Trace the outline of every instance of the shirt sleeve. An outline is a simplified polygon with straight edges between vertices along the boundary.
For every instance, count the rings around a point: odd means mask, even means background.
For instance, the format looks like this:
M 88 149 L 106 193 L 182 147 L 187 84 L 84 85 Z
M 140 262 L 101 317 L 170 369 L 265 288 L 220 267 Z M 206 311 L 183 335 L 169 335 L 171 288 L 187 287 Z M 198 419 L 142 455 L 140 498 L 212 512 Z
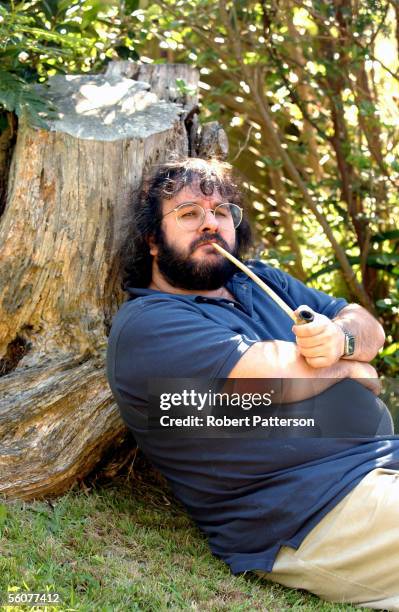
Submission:
M 111 333 L 108 353 L 112 368 L 111 377 L 119 394 L 125 397 L 135 395 L 132 390 L 140 380 L 142 384 L 150 378 L 226 378 L 234 366 L 249 347 L 257 341 L 249 338 L 225 326 L 207 318 L 205 314 L 189 304 L 170 299 L 160 299 L 146 304 L 140 310 L 130 309 L 127 303 L 124 313 Z
M 303 304 L 310 306 L 316 312 L 325 315 L 332 320 L 349 303 L 343 298 L 331 296 L 323 292 L 307 286 L 302 282 L 296 279 L 287 273 L 262 264 L 265 276 L 265 280 L 269 277 L 281 287 L 282 291 L 286 293 L 289 297 L 294 309 Z
M 287 278 L 287 291 L 299 305 L 302 304 L 308 304 L 314 311 L 324 315 L 331 319 L 332 319 L 349 303 L 343 298 L 336 298 L 316 289 L 308 287 L 300 281 L 286 274 Z M 303 297 L 301 302 L 302 295 Z

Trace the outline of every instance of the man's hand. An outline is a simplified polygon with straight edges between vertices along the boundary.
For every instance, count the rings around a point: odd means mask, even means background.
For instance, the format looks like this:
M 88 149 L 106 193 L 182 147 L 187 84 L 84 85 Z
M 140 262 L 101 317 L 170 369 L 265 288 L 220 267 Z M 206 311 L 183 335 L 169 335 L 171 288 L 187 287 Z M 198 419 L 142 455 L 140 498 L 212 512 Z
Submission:
M 314 320 L 310 323 L 299 325 L 294 325 L 292 330 L 296 337 L 296 343 L 301 354 L 305 359 L 309 366 L 316 368 L 330 367 L 339 361 L 344 354 L 345 340 L 345 335 L 341 327 L 336 323 L 324 315 L 316 313 L 308 306 L 302 304 L 295 312 L 297 315 L 302 308 L 314 313 Z

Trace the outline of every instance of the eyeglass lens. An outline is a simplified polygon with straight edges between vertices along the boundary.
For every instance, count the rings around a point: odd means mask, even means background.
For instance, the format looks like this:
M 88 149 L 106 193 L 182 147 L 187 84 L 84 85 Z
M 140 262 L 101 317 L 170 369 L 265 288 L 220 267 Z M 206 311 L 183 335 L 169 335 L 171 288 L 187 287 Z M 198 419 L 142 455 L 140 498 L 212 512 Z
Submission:
M 203 207 L 198 204 L 192 203 L 187 203 L 175 209 L 176 219 L 180 227 L 187 230 L 194 230 L 199 228 L 202 224 L 206 216 L 206 212 Z M 215 209 L 211 211 L 214 215 L 219 225 L 223 229 L 230 229 L 237 228 L 241 221 L 242 217 L 242 211 L 240 207 L 232 203 L 222 203 L 215 207 Z

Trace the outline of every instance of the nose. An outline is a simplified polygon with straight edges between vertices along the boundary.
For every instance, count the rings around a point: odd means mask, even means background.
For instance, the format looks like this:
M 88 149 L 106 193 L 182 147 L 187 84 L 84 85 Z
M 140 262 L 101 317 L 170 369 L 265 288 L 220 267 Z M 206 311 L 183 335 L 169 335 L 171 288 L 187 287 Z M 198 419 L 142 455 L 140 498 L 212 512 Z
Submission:
M 212 231 L 217 231 L 219 228 L 219 224 L 217 220 L 216 219 L 214 212 L 210 209 L 206 209 L 205 212 L 205 217 L 200 229 L 201 232 Z

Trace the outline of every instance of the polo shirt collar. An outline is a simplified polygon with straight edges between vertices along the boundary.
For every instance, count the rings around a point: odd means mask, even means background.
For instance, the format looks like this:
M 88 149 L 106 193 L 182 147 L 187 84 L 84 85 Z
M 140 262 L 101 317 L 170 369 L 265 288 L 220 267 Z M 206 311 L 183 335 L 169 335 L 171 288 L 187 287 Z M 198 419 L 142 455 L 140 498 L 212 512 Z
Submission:
M 236 272 L 226 284 L 226 288 L 230 291 L 245 312 L 252 316 L 253 312 L 252 285 L 247 276 L 242 272 Z M 164 292 L 169 296 L 184 297 L 190 301 L 194 301 L 198 303 L 228 303 L 232 301 L 225 298 L 214 298 L 206 296 L 191 294 L 172 294 Z M 144 296 L 156 295 L 163 292 L 154 289 L 144 288 L 129 287 L 126 290 L 129 296 L 129 300 Z

